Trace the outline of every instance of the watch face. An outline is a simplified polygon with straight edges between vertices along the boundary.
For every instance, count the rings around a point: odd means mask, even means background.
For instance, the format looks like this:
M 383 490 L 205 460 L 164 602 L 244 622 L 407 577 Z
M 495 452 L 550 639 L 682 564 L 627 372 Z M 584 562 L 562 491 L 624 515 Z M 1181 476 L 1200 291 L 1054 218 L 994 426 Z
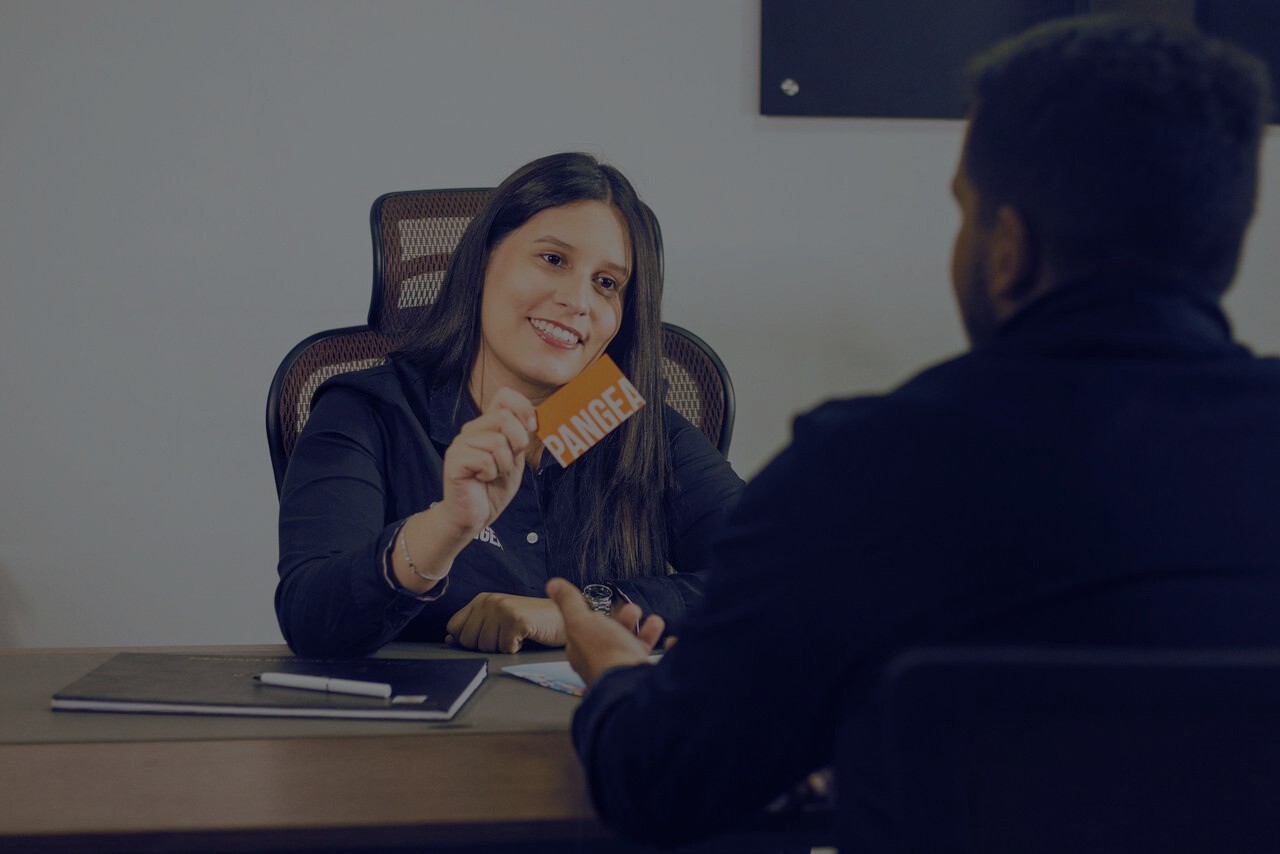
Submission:
M 613 594 L 613 589 L 607 584 L 588 584 L 583 589 L 583 594 L 586 600 L 593 610 L 607 615 L 611 613 Z

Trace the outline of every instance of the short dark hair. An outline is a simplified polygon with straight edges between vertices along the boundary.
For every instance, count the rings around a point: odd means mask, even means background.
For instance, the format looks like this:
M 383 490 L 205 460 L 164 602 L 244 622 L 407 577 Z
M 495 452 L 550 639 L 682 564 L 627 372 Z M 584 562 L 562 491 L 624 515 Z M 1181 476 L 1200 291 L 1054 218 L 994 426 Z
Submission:
M 606 351 L 649 403 L 602 440 L 592 452 L 574 463 L 576 495 L 557 495 L 552 511 L 564 521 L 551 536 L 572 537 L 576 542 L 560 544 L 578 555 L 579 582 L 664 572 L 666 550 L 663 499 L 673 480 L 666 436 L 661 365 L 663 264 L 662 237 L 657 219 L 620 170 L 586 153 L 571 152 L 542 157 L 519 168 L 497 187 L 465 231 L 452 256 L 436 300 L 403 348 L 429 374 L 434 384 L 450 385 L 465 395 L 481 341 L 481 302 L 485 273 L 491 253 L 502 240 L 542 210 L 583 201 L 597 201 L 611 206 L 622 217 L 631 249 L 631 273 L 624 289 L 621 325 Z
M 991 217 L 998 206 L 1010 205 L 1026 218 L 1045 262 L 1058 271 L 1119 266 L 1195 282 L 1217 293 L 1225 291 L 1235 274 L 1244 233 L 1255 207 L 1261 134 L 1270 110 L 1267 70 L 1260 60 L 1237 48 L 1194 31 L 1122 16 L 1092 16 L 1055 21 L 1036 27 L 977 56 L 966 69 L 970 120 L 963 167 L 979 198 L 979 217 Z

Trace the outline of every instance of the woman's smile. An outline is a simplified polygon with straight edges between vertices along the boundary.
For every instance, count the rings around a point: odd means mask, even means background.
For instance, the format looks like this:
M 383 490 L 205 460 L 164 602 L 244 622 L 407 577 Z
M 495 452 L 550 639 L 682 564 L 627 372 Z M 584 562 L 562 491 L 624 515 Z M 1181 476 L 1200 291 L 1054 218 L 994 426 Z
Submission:
M 570 350 L 577 348 L 581 342 L 581 336 L 574 330 L 556 322 L 540 318 L 530 318 L 530 323 L 539 336 L 548 344 L 559 349 Z

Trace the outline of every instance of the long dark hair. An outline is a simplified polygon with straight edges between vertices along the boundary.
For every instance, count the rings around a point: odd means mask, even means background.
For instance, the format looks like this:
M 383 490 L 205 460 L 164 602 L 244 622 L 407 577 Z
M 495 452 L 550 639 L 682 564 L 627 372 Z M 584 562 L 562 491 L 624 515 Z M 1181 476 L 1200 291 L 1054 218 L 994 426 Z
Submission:
M 664 572 L 666 552 L 664 497 L 672 483 L 671 464 L 664 423 L 661 354 L 662 239 L 657 219 L 619 170 L 585 153 L 562 153 L 541 158 L 523 166 L 501 183 L 465 231 L 451 259 L 435 303 L 403 347 L 404 353 L 432 376 L 433 382 L 456 385 L 464 395 L 480 348 L 482 290 L 489 256 L 500 241 L 542 210 L 582 201 L 596 201 L 612 206 L 623 218 L 631 245 L 632 273 L 625 289 L 621 325 L 606 351 L 649 403 L 573 465 L 572 490 L 558 490 L 549 513 L 558 523 L 550 533 L 553 546 L 575 553 L 579 583 Z

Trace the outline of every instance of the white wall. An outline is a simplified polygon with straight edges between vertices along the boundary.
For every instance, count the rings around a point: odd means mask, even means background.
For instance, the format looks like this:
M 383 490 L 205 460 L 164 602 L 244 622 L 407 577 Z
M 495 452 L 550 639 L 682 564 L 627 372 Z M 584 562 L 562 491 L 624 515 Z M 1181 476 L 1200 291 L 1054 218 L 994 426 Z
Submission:
M 426 187 L 492 185 L 522 162 L 556 150 L 587 149 L 620 164 L 662 219 L 668 247 L 667 319 L 696 330 L 718 349 L 736 380 L 739 408 L 732 460 L 751 474 L 788 438 L 790 416 L 830 394 L 881 389 L 963 346 L 946 283 L 950 236 L 958 220 L 946 193 L 960 138 L 959 123 L 766 119 L 757 114 L 758 5 L 744 0 L 458 0 L 454 2 L 55 2 L 0 0 L 0 624 L 0 645 L 53 646 L 277 641 L 273 609 L 276 503 L 263 426 L 266 389 L 276 365 L 293 344 L 315 330 L 364 322 L 370 275 L 367 207 L 383 191 Z M 1280 247 L 1280 144 L 1269 138 L 1263 204 L 1233 303 L 1241 337 L 1264 350 L 1280 350 Z

